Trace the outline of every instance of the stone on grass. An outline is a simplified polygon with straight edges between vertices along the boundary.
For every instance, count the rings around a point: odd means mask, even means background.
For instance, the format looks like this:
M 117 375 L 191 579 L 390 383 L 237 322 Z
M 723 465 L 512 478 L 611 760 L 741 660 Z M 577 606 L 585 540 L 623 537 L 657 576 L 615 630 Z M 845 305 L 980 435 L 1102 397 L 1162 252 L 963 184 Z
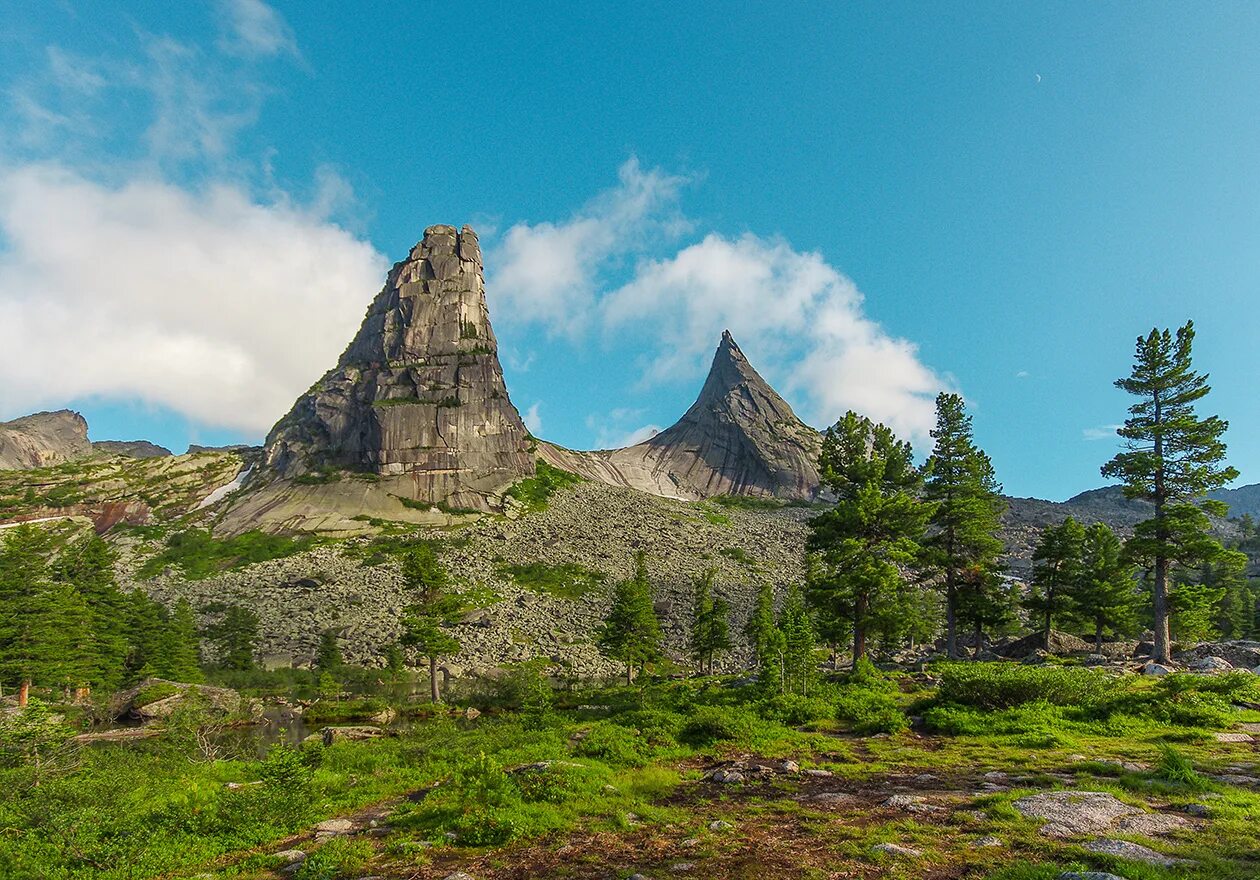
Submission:
M 1212 811 L 1208 805 L 1199 803 L 1193 803 L 1185 806 L 1185 811 L 1188 815 L 1200 818 L 1207 818 Z
M 1124 880 L 1126 879 L 1107 872 L 1087 871 L 1078 872 L 1074 871 L 1070 871 L 1061 873 L 1056 880 Z
M 999 847 L 1003 845 L 1002 840 L 995 836 L 985 836 L 976 840 L 971 844 L 973 848 L 982 848 Z
M 336 835 L 349 834 L 354 828 L 354 824 L 351 820 L 343 818 L 334 818 L 319 823 L 314 827 L 314 831 L 318 834 Z
M 274 857 L 280 860 L 285 865 L 291 865 L 299 863 L 306 859 L 306 853 L 301 850 L 294 849 L 281 851 L 273 854 Z
M 851 794 L 840 792 L 819 792 L 808 797 L 810 801 L 821 803 L 841 803 L 850 801 L 854 798 Z
M 444 877 L 443 880 L 474 880 L 471 875 L 461 871 L 457 871 Z
M 709 830 L 714 831 L 724 831 L 734 828 L 733 824 L 724 820 L 716 820 L 708 825 Z
M 938 812 L 941 808 L 926 802 L 922 797 L 899 794 L 888 798 L 883 805 L 887 807 L 913 813 L 920 814 Z
M 1143 667 L 1142 674 L 1148 676 L 1165 676 L 1171 674 L 1174 670 L 1169 667 L 1152 661 L 1148 663 Z
M 1084 843 L 1083 848 L 1091 852 L 1108 855 L 1139 862 L 1166 867 L 1181 863 L 1183 860 L 1170 857 L 1138 844 L 1121 840 L 1101 838 Z
M 816 778 L 829 778 L 833 776 L 833 772 L 823 769 L 810 768 L 802 771 L 804 775 Z
M 386 733 L 381 728 L 367 725 L 351 725 L 347 726 L 332 726 L 326 727 L 321 731 L 322 741 L 325 746 L 330 746 L 337 742 L 348 741 L 358 741 L 383 737 Z
M 1021 798 L 1013 802 L 1014 808 L 1026 817 L 1046 820 L 1041 829 L 1043 835 L 1053 837 L 1065 837 L 1104 830 L 1110 827 L 1117 819 L 1141 813 L 1138 809 L 1122 802 L 1110 794 L 1102 792 L 1055 791 L 1039 793 Z
M 1216 741 L 1224 743 L 1247 743 L 1254 742 L 1254 737 L 1247 733 L 1218 732 L 1214 736 Z
M 1119 831 L 1127 834 L 1133 834 L 1150 837 L 1169 834 L 1189 828 L 1194 827 L 1194 823 L 1180 816 L 1160 813 L 1143 814 L 1123 817 L 1113 826 L 1113 830 Z
M 922 855 L 920 851 L 912 848 L 903 846 L 893 843 L 882 843 L 874 846 L 873 849 L 879 852 L 883 852 L 893 856 L 916 858 Z
M 712 781 L 721 784 L 737 784 L 743 782 L 745 778 L 744 774 L 737 770 L 720 769 L 713 772 L 708 778 Z

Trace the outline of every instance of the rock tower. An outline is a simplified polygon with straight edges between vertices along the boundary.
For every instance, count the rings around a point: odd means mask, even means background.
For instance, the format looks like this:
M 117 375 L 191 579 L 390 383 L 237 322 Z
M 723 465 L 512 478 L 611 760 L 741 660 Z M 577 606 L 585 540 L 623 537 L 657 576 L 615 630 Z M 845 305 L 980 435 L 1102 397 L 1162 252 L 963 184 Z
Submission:
M 495 495 L 534 470 L 531 438 L 507 394 L 485 298 L 482 258 L 477 236 L 470 227 L 430 226 L 406 259 L 394 265 L 356 335 L 335 366 L 294 404 L 266 437 L 263 466 L 274 475 L 314 483 L 331 470 L 355 471 L 386 482 L 384 488 L 405 500 L 483 510 L 496 507 Z

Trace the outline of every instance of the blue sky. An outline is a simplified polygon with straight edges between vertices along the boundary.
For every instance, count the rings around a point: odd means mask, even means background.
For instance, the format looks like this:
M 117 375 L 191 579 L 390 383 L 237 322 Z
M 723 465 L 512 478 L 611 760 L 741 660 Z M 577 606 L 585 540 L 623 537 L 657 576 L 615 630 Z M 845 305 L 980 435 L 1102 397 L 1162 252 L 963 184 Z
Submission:
M 1260 415 L 1251 389 L 1260 319 L 1260 6 L 1161 4 L 776 4 L 773 11 L 730 4 L 420 4 L 399 8 L 237 0 L 198 4 L 0 1 L 0 418 L 67 405 L 84 411 L 96 439 L 145 437 L 168 445 L 254 441 L 342 350 L 384 274 L 431 223 L 474 223 L 486 244 L 489 301 L 513 400 L 547 438 L 578 448 L 612 444 L 669 424 L 691 403 L 724 325 L 804 418 L 821 427 L 851 405 L 892 423 L 924 450 L 929 396 L 940 386 L 962 392 L 1008 492 L 1060 499 L 1096 485 L 1128 402 L 1110 383 L 1128 369 L 1138 333 L 1195 319 L 1198 364 L 1214 376 L 1209 408 L 1231 420 L 1230 453 L 1245 482 L 1260 480 Z

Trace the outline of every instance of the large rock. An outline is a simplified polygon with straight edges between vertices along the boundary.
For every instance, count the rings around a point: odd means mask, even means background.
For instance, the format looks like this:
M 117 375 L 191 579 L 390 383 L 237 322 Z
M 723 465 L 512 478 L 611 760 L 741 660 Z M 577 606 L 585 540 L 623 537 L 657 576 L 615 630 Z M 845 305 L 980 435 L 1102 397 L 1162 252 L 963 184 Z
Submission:
M 0 423 L 0 470 L 20 470 L 47 467 L 90 456 L 93 450 L 87 436 L 88 427 L 85 419 L 78 413 L 66 410 L 43 412 Z
M 728 331 L 724 332 L 707 378 L 695 403 L 673 426 L 630 448 L 590 452 L 578 452 L 543 443 L 539 454 L 553 464 L 595 480 L 674 498 L 697 499 L 730 494 L 812 501 L 819 493 L 818 459 L 821 448 L 821 434 L 800 421 L 790 407 L 753 368 Z
M 1235 668 L 1250 669 L 1260 665 L 1260 641 L 1240 640 L 1232 640 L 1212 643 L 1204 643 L 1178 653 L 1174 658 L 1179 662 L 1187 664 L 1191 669 L 1197 669 L 1201 663 L 1206 666 L 1225 669 L 1215 661 L 1223 660 Z
M 151 677 L 132 687 L 114 694 L 110 700 L 110 713 L 115 719 L 153 721 L 167 718 L 193 698 L 200 699 L 209 710 L 225 715 L 246 711 L 256 715 L 259 707 L 245 699 L 235 690 L 200 684 L 176 682 Z
M 533 443 L 519 414 L 508 398 L 485 298 L 481 253 L 475 232 L 469 227 L 431 226 L 406 259 L 394 265 L 356 335 L 336 365 L 315 384 L 272 429 L 265 443 L 262 466 L 251 481 L 255 489 L 273 478 L 323 493 L 309 505 L 313 510 L 343 508 L 350 513 L 404 519 L 391 513 L 440 505 L 445 510 L 496 510 L 503 490 L 534 472 Z M 301 514 L 295 495 L 274 488 L 270 496 L 242 499 L 237 517 L 275 518 L 277 505 Z M 343 471 L 364 479 L 342 479 Z
M 1052 630 L 1050 631 L 1048 648 L 1046 642 L 1046 634 L 1042 632 L 1033 633 L 1003 646 L 995 646 L 994 651 L 1001 656 L 1018 659 L 1026 657 L 1040 650 L 1047 650 L 1050 654 L 1063 655 L 1078 653 L 1090 653 L 1095 649 L 1093 644 L 1073 635 Z
M 1117 820 L 1126 817 L 1141 814 L 1141 810 L 1124 803 L 1108 793 L 1083 791 L 1057 791 L 1040 793 L 1015 800 L 1013 806 L 1023 816 L 1045 820 L 1040 833 L 1052 837 L 1067 837 L 1110 829 Z

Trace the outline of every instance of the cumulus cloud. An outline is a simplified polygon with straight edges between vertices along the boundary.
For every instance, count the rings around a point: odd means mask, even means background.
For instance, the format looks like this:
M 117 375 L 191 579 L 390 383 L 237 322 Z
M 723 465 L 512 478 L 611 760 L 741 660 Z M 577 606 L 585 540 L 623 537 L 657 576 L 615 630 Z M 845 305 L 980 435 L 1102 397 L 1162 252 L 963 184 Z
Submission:
M 629 322 L 651 322 L 662 341 L 661 349 L 644 374 L 649 383 L 702 373 L 720 331 L 728 327 L 756 365 L 782 380 L 784 390 L 807 401 L 806 416 L 827 424 L 850 408 L 887 424 L 902 435 L 924 437 L 934 422 L 934 396 L 946 383 L 920 360 L 915 344 L 892 336 L 862 313 L 862 296 L 854 284 L 815 253 L 797 252 L 786 241 L 747 234 L 734 239 L 712 234 L 669 258 L 643 263 L 632 281 L 609 294 L 603 308 L 605 324 L 613 330 Z
M 517 223 L 508 229 L 494 247 L 487 263 L 491 276 L 487 285 L 493 290 L 498 312 L 510 321 L 537 323 L 552 332 L 573 335 L 586 328 L 592 316 L 603 273 L 624 257 L 661 238 L 678 236 L 689 227 L 677 209 L 678 192 L 688 178 L 653 169 L 645 171 L 633 156 L 618 169 L 619 185 L 597 196 L 564 222 Z
M 265 431 L 337 357 L 388 265 L 382 255 L 314 212 L 293 205 L 259 203 L 237 187 L 218 184 L 198 193 L 161 181 L 134 181 L 112 188 L 55 165 L 29 165 L 0 171 L 0 235 L 7 243 L 0 257 L 0 412 L 11 415 L 91 396 L 140 400 L 168 407 L 201 423 L 256 432 Z
M 287 54 L 298 57 L 298 46 L 291 28 L 281 14 L 262 0 L 220 0 L 218 7 L 226 30 L 221 44 L 226 51 L 249 56 L 263 57 Z

